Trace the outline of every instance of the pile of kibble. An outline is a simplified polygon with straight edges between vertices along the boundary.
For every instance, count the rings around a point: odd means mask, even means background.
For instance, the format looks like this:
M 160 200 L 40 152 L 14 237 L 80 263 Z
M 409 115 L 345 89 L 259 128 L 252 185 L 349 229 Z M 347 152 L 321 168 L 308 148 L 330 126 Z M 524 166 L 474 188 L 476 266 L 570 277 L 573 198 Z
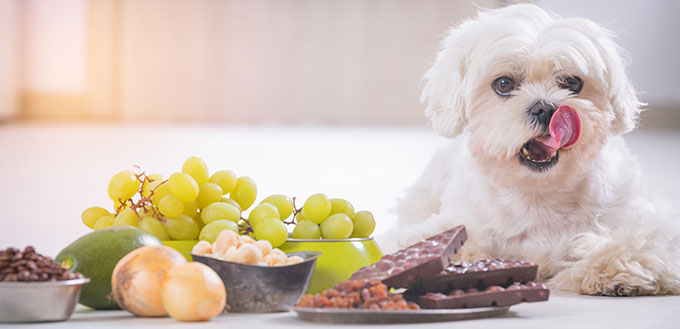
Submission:
M 296 306 L 300 307 L 319 308 L 360 309 L 401 310 L 416 310 L 420 309 L 418 305 L 414 303 L 405 301 L 401 294 L 396 294 L 389 292 L 388 287 L 379 280 L 350 280 L 336 284 L 333 289 L 328 289 L 319 294 L 303 296 Z
M 80 278 L 83 276 L 78 273 L 73 273 L 69 270 L 61 267 L 57 264 L 49 257 L 38 254 L 32 246 L 28 246 L 23 251 L 13 248 L 9 248 L 4 250 L 0 250 L 0 282 L 12 282 L 21 281 L 25 282 L 36 281 L 60 281 Z

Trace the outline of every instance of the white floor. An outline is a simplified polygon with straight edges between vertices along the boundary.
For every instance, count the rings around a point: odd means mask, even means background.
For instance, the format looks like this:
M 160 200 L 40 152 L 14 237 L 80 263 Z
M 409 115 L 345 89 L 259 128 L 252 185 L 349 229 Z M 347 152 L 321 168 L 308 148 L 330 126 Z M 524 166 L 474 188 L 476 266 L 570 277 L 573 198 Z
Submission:
M 333 197 L 343 197 L 353 202 L 356 208 L 372 210 L 378 221 L 377 233 L 386 229 L 394 219 L 391 209 L 398 191 L 416 179 L 434 150 L 445 141 L 427 129 L 401 128 L 256 127 L 120 124 L 59 124 L 24 123 L 0 125 L 0 248 L 34 245 L 40 253 L 54 256 L 66 245 L 89 230 L 80 222 L 80 212 L 91 205 L 112 206 L 106 195 L 107 182 L 115 172 L 138 165 L 144 170 L 168 175 L 181 169 L 182 162 L 191 155 L 198 155 L 206 161 L 211 170 L 232 169 L 238 174 L 252 176 L 258 184 L 258 200 L 271 193 L 284 193 L 303 199 L 314 192 L 323 192 Z M 576 321 L 594 321 L 604 325 L 619 323 L 624 327 L 647 327 L 644 318 L 659 324 L 680 313 L 680 297 L 648 298 L 605 298 L 573 296 L 540 305 L 522 305 L 516 309 L 533 311 L 513 316 L 517 321 L 504 322 L 520 326 L 525 318 L 537 317 L 543 320 Z M 650 189 L 660 196 L 678 201 L 677 188 L 680 182 L 680 132 L 650 132 L 644 133 L 634 132 L 627 136 L 630 147 L 637 153 L 648 175 Z M 295 324 L 285 320 L 281 326 Z

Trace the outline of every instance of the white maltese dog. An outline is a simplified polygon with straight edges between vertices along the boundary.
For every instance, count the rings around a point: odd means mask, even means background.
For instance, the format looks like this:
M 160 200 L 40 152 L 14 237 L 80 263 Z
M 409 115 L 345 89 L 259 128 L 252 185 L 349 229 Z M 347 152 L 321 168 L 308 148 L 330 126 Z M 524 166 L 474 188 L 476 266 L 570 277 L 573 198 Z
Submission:
M 522 4 L 483 12 L 449 31 L 433 66 L 425 75 L 427 81 L 421 98 L 427 105 L 425 112 L 437 133 L 455 139 L 436 154 L 415 185 L 407 189 L 399 202 L 399 220 L 385 236 L 383 247 L 387 253 L 461 224 L 466 226 L 469 238 L 456 258 L 462 260 L 482 258 L 521 258 L 539 264 L 539 279 L 548 281 L 553 289 L 589 294 L 618 295 L 680 293 L 680 230 L 678 217 L 662 209 L 643 192 L 640 167 L 621 136 L 632 130 L 642 106 L 626 75 L 621 52 L 608 31 L 584 18 L 557 19 L 535 5 Z

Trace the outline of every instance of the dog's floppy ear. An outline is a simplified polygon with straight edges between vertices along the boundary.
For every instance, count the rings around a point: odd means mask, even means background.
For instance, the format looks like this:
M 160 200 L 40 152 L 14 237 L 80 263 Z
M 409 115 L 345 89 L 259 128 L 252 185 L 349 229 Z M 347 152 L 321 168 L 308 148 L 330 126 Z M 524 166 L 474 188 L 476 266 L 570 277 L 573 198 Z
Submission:
M 460 134 L 467 123 L 466 104 L 463 79 L 466 73 L 469 60 L 464 39 L 468 24 L 464 23 L 460 27 L 450 29 L 441 44 L 441 49 L 438 53 L 434 64 L 425 75 L 426 83 L 420 101 L 426 103 L 425 115 L 430 120 L 433 127 L 437 133 L 443 136 L 452 138 Z
M 638 116 L 646 104 L 638 100 L 636 92 L 626 74 L 625 69 L 624 52 L 613 40 L 610 32 L 600 28 L 601 32 L 605 35 L 600 39 L 601 45 L 600 50 L 605 66 L 605 71 L 603 75 L 604 82 L 603 86 L 608 86 L 607 94 L 614 113 L 614 117 L 611 123 L 611 132 L 617 135 L 627 133 L 635 128 Z

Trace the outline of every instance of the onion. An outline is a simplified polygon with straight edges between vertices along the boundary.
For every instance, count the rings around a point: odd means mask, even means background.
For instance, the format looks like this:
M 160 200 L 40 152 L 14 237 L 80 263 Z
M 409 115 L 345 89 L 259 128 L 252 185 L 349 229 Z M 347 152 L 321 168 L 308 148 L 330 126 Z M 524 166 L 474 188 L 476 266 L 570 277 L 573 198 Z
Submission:
M 161 286 L 161 295 L 164 306 L 168 313 L 174 318 L 181 321 L 205 321 L 221 313 L 224 309 L 226 302 L 226 289 L 219 275 L 211 268 L 201 263 L 193 262 L 177 265 L 168 271 L 164 281 Z
M 160 287 L 165 278 L 166 274 L 173 266 L 186 263 L 186 259 L 176 250 L 166 246 L 146 246 L 137 249 L 127 254 L 116 264 L 112 276 L 112 294 L 114 299 L 122 309 L 126 310 L 138 316 L 163 316 L 167 314 L 161 298 Z

